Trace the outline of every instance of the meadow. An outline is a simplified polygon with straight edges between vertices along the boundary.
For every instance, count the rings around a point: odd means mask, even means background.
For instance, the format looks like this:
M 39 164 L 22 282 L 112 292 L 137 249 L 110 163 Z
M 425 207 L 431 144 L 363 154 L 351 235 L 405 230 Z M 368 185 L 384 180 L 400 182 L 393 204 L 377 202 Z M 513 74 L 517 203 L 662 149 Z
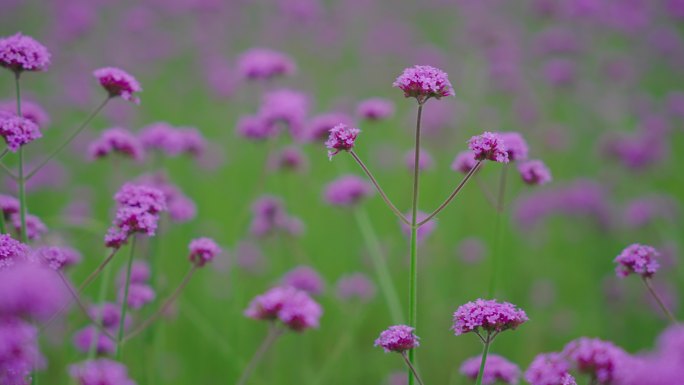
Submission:
M 680 0 L 435 0 L 413 1 L 364 0 L 130 0 L 0 0 L 0 128 L 2 165 L 0 267 L 0 385 L 51 384 L 97 385 L 276 384 L 495 384 L 568 385 L 573 383 L 599 385 L 682 385 L 684 363 L 684 329 L 679 323 L 684 275 L 681 270 L 684 125 L 684 3 Z M 453 193 L 453 199 L 421 227 L 417 226 Z M 481 360 L 484 341 L 490 358 Z

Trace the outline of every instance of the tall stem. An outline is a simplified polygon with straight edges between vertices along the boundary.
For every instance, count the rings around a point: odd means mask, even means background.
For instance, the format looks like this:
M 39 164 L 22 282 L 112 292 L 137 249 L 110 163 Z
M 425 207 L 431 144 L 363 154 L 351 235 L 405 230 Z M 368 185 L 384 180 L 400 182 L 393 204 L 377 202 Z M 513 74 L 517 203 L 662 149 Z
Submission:
M 652 286 L 650 278 L 642 277 L 642 280 L 650 293 L 656 301 L 659 306 L 671 323 L 676 324 L 677 320 L 673 314 L 669 309 L 655 289 Z
M 26 180 L 24 177 L 24 146 L 20 146 L 18 152 L 18 184 L 19 190 L 20 212 L 20 217 L 21 225 L 20 236 L 23 243 L 28 243 L 28 240 L 26 224 L 26 219 L 27 205 L 25 193 L 25 184 Z M 20 72 L 16 72 L 15 75 L 16 102 L 17 110 L 17 116 L 22 117 L 20 82 Z
M 78 290 L 79 293 L 83 291 L 104 269 L 110 262 L 119 250 L 118 248 L 114 248 L 101 264 L 89 275 L 79 287 Z
M 29 180 L 53 158 L 58 154 L 78 136 L 88 125 L 95 117 L 105 106 L 109 101 L 112 97 L 107 97 L 87 118 L 67 139 L 43 160 L 26 176 L 26 180 Z
M 401 354 L 409 370 L 412 374 L 412 375 L 417 381 L 420 385 L 424 385 L 423 381 L 422 380 L 416 370 L 414 366 L 409 359 L 406 353 L 402 352 Z
M 411 212 L 411 216 L 410 259 L 409 292 L 409 326 L 417 329 L 417 232 L 418 228 L 417 223 L 417 211 L 419 191 L 419 178 L 420 146 L 420 133 L 423 104 L 419 102 L 418 106 L 415 137 L 414 162 L 413 185 Z M 415 362 L 415 349 L 410 349 L 408 356 L 408 362 L 411 367 Z M 414 376 L 409 368 L 408 375 L 408 379 L 409 385 L 414 385 Z
M 263 359 L 268 350 L 269 350 L 277 339 L 283 332 L 283 330 L 274 325 L 270 325 L 268 333 L 264 340 L 257 350 L 245 369 L 237 383 L 237 385 L 242 385 L 246 384 L 251 375 L 257 366 Z
M 447 207 L 450 203 L 462 189 L 468 181 L 478 170 L 482 164 L 482 161 L 478 161 L 478 162 L 466 175 L 459 184 L 445 201 L 435 210 L 427 217 L 421 221 L 417 223 L 417 226 L 420 227 L 431 220 L 433 218 L 440 213 L 443 209 Z
M 500 273 L 501 257 L 501 231 L 503 211 L 504 211 L 506 186 L 508 165 L 506 163 L 502 168 L 500 176 L 496 210 L 496 217 L 494 233 L 494 247 L 492 259 L 492 265 L 487 298 L 493 298 L 496 291 Z
M 491 341 L 489 334 L 485 340 L 483 350 L 480 367 L 478 373 L 477 379 L 476 381 L 476 385 L 481 385 L 486 365 L 486 362 L 489 349 L 491 342 Z
M 111 276 L 112 268 L 111 270 L 111 266 L 104 271 L 103 278 L 101 282 L 97 299 L 97 306 L 102 306 L 106 296 Z M 100 337 L 100 333 L 99 330 L 95 330 L 95 335 L 88 352 L 88 361 L 94 358 L 97 352 L 98 341 Z M 94 321 L 99 325 L 101 325 L 104 314 L 104 311 L 99 311 Z
M 126 315 L 128 307 L 128 298 L 131 274 L 136 240 L 136 236 L 133 236 L 131 241 L 129 258 L 127 264 L 126 276 L 124 290 L 124 295 L 122 299 L 120 317 L 120 321 L 118 331 L 115 359 L 120 362 L 123 348 L 123 340 Z
M 349 152 L 354 159 L 359 165 L 366 174 L 382 198 L 388 206 L 399 218 L 403 222 L 407 225 L 410 225 L 410 221 L 406 219 L 404 215 L 391 201 L 382 189 L 377 181 L 373 175 L 370 171 L 354 151 L 350 150 Z
M 357 223 L 368 248 L 369 254 L 378 278 L 378 282 L 390 312 L 391 317 L 393 324 L 399 324 L 403 323 L 403 318 L 400 302 L 396 288 L 393 282 L 385 259 L 382 252 L 377 236 L 366 211 L 361 208 L 357 208 L 354 212 Z

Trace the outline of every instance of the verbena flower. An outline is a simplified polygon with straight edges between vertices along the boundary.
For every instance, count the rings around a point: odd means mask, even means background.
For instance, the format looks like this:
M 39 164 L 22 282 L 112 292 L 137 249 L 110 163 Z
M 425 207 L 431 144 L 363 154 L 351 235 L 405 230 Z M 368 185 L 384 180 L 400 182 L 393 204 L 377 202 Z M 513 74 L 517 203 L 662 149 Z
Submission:
M 367 302 L 374 298 L 376 291 L 375 285 L 364 273 L 354 273 L 340 277 L 336 284 L 336 294 L 339 299 L 349 301 L 356 299 L 362 302 Z
M 62 246 L 42 246 L 32 250 L 32 257 L 37 259 L 45 264 L 54 270 L 61 270 L 79 263 L 82 258 L 80 253 L 76 250 L 70 247 Z
M 487 356 L 485 369 L 482 378 L 481 385 L 491 385 L 500 382 L 508 384 L 518 384 L 520 376 L 520 370 L 518 366 L 501 356 L 495 354 L 491 354 Z M 479 373 L 482 357 L 478 356 L 467 359 L 463 362 L 460 368 L 460 373 L 473 380 L 477 379 Z
M 206 140 L 196 128 L 190 127 L 174 127 L 167 123 L 163 122 L 157 122 L 148 125 L 142 128 L 138 136 L 141 143 L 146 150 L 155 150 L 164 153 L 165 155 L 173 157 L 185 154 L 196 156 L 200 155 L 204 152 L 206 145 Z
M 118 68 L 112 67 L 104 67 L 94 71 L 94 75 L 100 84 L 108 93 L 110 97 L 120 97 L 125 100 L 138 104 L 140 103 L 140 99 L 134 94 L 141 92 L 142 88 L 137 80 L 133 76 Z
M 292 137 L 296 140 L 303 140 L 305 135 L 304 130 L 304 124 L 308 115 L 310 106 L 310 100 L 308 95 L 299 91 L 288 89 L 278 89 L 264 93 L 258 115 L 265 120 L 267 125 L 285 124 L 290 131 Z
M 533 185 L 544 185 L 552 180 L 551 173 L 547 166 L 541 160 L 529 160 L 518 163 L 518 170 L 522 179 L 526 184 Z
M 505 148 L 508 155 L 508 161 L 519 161 L 526 160 L 528 156 L 529 149 L 527 144 L 525 140 L 520 133 L 516 132 L 502 132 L 498 134 L 501 139 L 505 144 Z
M 18 33 L 8 37 L 0 38 L 0 66 L 8 69 L 16 73 L 20 73 L 23 71 L 45 71 L 49 67 L 51 56 L 46 47 L 31 37 Z
M 200 267 L 211 261 L 223 251 L 221 249 L 212 238 L 202 237 L 191 241 L 188 247 L 190 252 L 189 259 L 195 266 Z
M 330 159 L 341 151 L 350 151 L 354 146 L 357 137 L 360 132 L 360 130 L 356 128 L 352 128 L 343 124 L 338 124 L 330 130 L 329 139 L 324 143 L 329 150 L 328 153 L 329 160 Z
M 237 134 L 247 139 L 261 141 L 276 136 L 279 132 L 279 127 L 275 124 L 269 123 L 265 118 L 259 115 L 252 115 L 250 116 L 244 116 L 239 119 L 236 126 L 236 130 Z
M 570 364 L 561 353 L 548 353 L 536 356 L 524 374 L 524 379 L 532 385 L 576 385 L 575 379 L 569 374 Z
M 157 189 L 162 192 L 165 198 L 169 217 L 173 222 L 181 223 L 193 220 L 197 214 L 197 207 L 194 201 L 183 193 L 180 187 L 172 183 L 164 172 L 159 172 L 151 174 L 146 174 L 136 179 L 136 183 Z
M 39 240 L 48 230 L 46 225 L 36 216 L 29 214 L 27 214 L 25 218 L 26 228 L 26 236 L 28 240 Z M 21 236 L 22 230 L 21 217 L 19 213 L 15 213 L 10 216 L 10 223 L 17 233 Z
M 29 100 L 21 100 L 21 116 L 33 122 L 42 130 L 48 127 L 50 123 L 50 116 L 44 108 L 37 103 Z M 0 103 L 0 116 L 4 115 L 15 116 L 17 111 L 15 99 L 2 101 Z
M 144 160 L 145 155 L 143 146 L 137 137 L 132 133 L 124 128 L 114 127 L 102 131 L 99 138 L 91 142 L 88 148 L 88 154 L 91 159 L 98 159 L 106 157 L 112 154 L 118 154 L 132 159 L 139 162 Z
M 45 359 L 39 351 L 38 338 L 38 331 L 36 327 L 15 317 L 2 317 L 0 320 L 0 383 L 4 385 L 26 385 L 30 380 L 30 375 L 33 370 L 40 369 L 45 367 Z
M 5 219 L 9 219 L 10 215 L 13 214 L 18 213 L 20 209 L 20 204 L 19 200 L 10 195 L 0 194 L 0 211 L 1 209 Z
M 136 383 L 128 377 L 128 372 L 125 365 L 109 359 L 102 358 L 100 359 L 86 361 L 69 367 L 69 374 L 71 378 L 75 380 L 78 385 L 136 385 Z
M 318 272 L 309 266 L 298 266 L 287 272 L 281 279 L 281 284 L 285 286 L 290 286 L 306 292 L 311 295 L 315 296 L 323 293 L 325 286 L 325 284 L 322 278 Z
M 656 249 L 650 246 L 638 244 L 632 244 L 626 248 L 615 258 L 614 262 L 617 263 L 616 270 L 617 277 L 626 277 L 633 273 L 646 278 L 650 277 L 656 273 L 660 266 L 657 260 L 660 254 Z
M 141 283 L 131 283 L 128 288 L 127 305 L 130 309 L 137 310 L 141 309 L 144 306 L 154 301 L 156 297 L 156 294 L 153 288 L 149 285 Z M 125 287 L 120 287 L 118 295 L 118 302 L 122 303 L 125 296 Z
M 315 301 L 304 291 L 288 286 L 278 286 L 253 299 L 245 311 L 245 315 L 250 318 L 261 320 L 279 320 L 286 326 L 292 330 L 297 331 L 301 331 L 311 328 L 317 328 L 319 324 L 319 320 L 323 312 L 319 304 Z
M 605 385 L 611 385 L 616 373 L 616 368 L 622 360 L 626 359 L 627 355 L 624 351 L 610 342 L 592 338 L 582 337 L 567 344 L 564 348 L 563 353 L 579 372 L 589 375 L 596 378 L 598 384 Z
M 28 246 L 13 238 L 8 234 L 0 234 L 0 271 L 17 263 L 26 259 L 29 254 L 29 248 Z
M 375 341 L 374 346 L 382 347 L 387 352 L 396 352 L 401 353 L 419 346 L 419 338 L 414 333 L 415 328 L 405 325 L 394 325 L 381 332 L 379 337 Z
M 167 210 L 166 201 L 165 197 L 162 191 L 148 186 L 126 183 L 116 194 L 114 198 L 117 203 L 117 210 L 115 218 L 105 238 L 105 243 L 107 247 L 118 248 L 125 244 L 130 236 L 136 233 L 143 233 L 149 236 L 153 236 L 156 230 L 160 212 Z
M 395 108 L 394 104 L 391 100 L 380 98 L 372 98 L 361 101 L 358 105 L 356 111 L 357 116 L 370 121 L 378 121 L 391 118 L 395 112 Z
M 303 224 L 299 219 L 288 214 L 285 209 L 281 199 L 274 196 L 265 195 L 258 198 L 252 205 L 253 218 L 250 224 L 250 233 L 257 237 L 265 237 L 277 232 L 283 232 L 290 235 L 298 235 L 302 233 L 303 229 Z
M 470 149 L 474 152 L 475 160 L 489 160 L 502 163 L 509 163 L 509 155 L 507 151 L 507 148 L 503 140 L 499 134 L 489 132 L 485 132 L 482 134 L 471 138 L 468 143 Z
M 4 116 L 0 115 L 0 134 L 4 139 L 9 150 L 16 153 L 20 147 L 42 137 L 42 134 L 38 126 L 32 121 L 23 117 L 13 116 Z
M 148 262 L 144 260 L 134 260 L 132 264 L 129 279 L 130 284 L 144 284 L 148 283 L 151 277 L 151 272 L 150 267 Z M 127 267 L 124 266 L 119 272 L 117 276 L 117 285 L 122 286 L 125 284 L 126 278 L 128 271 Z
M 280 150 L 275 154 L 269 158 L 269 168 L 276 171 L 282 170 L 286 171 L 301 172 L 308 170 L 308 160 L 306 154 L 297 146 L 289 146 Z
M 431 98 L 439 99 L 443 97 L 455 95 L 454 91 L 446 73 L 436 68 L 429 66 L 416 65 L 415 67 L 406 68 L 400 76 L 394 81 L 393 86 L 401 89 L 404 93 L 405 97 L 413 97 L 417 99 L 420 104 Z
M 474 332 L 479 333 L 483 331 L 489 333 L 496 333 L 510 329 L 514 329 L 528 320 L 526 313 L 512 304 L 507 302 L 499 302 L 495 300 L 489 300 L 477 299 L 476 301 L 470 302 L 460 306 L 453 315 L 453 324 L 452 329 L 456 335 L 460 335 L 470 332 Z
M 92 306 L 87 310 L 91 319 L 99 320 L 102 326 L 107 329 L 115 330 L 119 327 L 121 320 L 121 308 L 120 304 L 107 302 L 96 306 Z M 127 314 L 124 323 L 124 327 L 127 328 L 131 325 L 132 321 L 130 314 Z
M 116 349 L 116 342 L 100 331 L 96 327 L 91 325 L 80 330 L 75 333 L 72 340 L 76 349 L 85 354 L 90 352 L 91 347 L 95 344 L 95 352 L 99 355 L 111 355 L 115 353 Z M 97 336 L 97 341 L 94 340 Z
M 433 167 L 434 160 L 430 153 L 423 149 L 421 149 L 420 157 L 418 166 L 419 170 L 424 171 L 422 170 L 427 170 Z M 412 171 L 414 169 L 415 159 L 415 153 L 413 149 L 406 152 L 404 156 L 404 162 L 407 168 Z
M 238 69 L 243 78 L 250 80 L 268 80 L 275 77 L 292 75 L 296 72 L 297 68 L 293 59 L 284 53 L 270 49 L 264 48 L 251 48 L 240 55 L 238 59 Z
M 307 124 L 305 129 L 306 135 L 306 139 L 310 141 L 324 141 L 330 136 L 330 130 L 339 124 L 344 124 L 348 126 L 354 126 L 354 120 L 346 114 L 337 112 L 331 112 L 318 115 L 311 118 Z
M 56 272 L 42 264 L 28 261 L 19 261 L 12 266 L 0 271 L 0 312 L 0 318 L 7 316 L 18 317 L 44 321 L 55 315 L 62 307 L 66 305 L 69 298 L 69 293 L 65 284 Z
M 331 205 L 346 207 L 353 206 L 374 194 L 373 186 L 364 179 L 355 175 L 345 175 L 331 182 L 325 187 L 324 194 L 324 200 Z

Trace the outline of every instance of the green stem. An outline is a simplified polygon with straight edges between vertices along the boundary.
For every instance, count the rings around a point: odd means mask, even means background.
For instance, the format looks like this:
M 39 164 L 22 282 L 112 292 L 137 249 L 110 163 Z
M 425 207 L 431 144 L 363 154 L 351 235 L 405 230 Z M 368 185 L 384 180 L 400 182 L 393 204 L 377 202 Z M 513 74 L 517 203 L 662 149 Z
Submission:
M 246 384 L 252 373 L 256 368 L 258 364 L 262 361 L 265 355 L 277 339 L 283 332 L 283 330 L 274 325 L 270 325 L 268 333 L 264 340 L 257 350 L 247 366 L 244 370 L 240 378 L 237 383 L 237 385 L 242 385 Z
M 420 227 L 429 221 L 436 216 L 445 208 L 449 205 L 451 201 L 455 198 L 465 185 L 468 181 L 478 170 L 482 164 L 482 161 L 478 161 L 476 165 L 468 172 L 459 184 L 444 202 L 428 216 L 424 219 L 417 223 L 417 226 Z
M 23 146 L 20 146 L 18 152 L 18 182 L 19 192 L 20 210 L 21 232 L 20 236 L 23 243 L 28 243 L 26 224 L 26 214 L 27 208 L 25 192 L 25 184 L 26 180 L 24 177 L 24 159 Z M 16 72 L 15 75 L 16 102 L 17 108 L 17 116 L 22 117 L 20 82 L 20 72 Z
M 499 187 L 496 210 L 496 217 L 494 233 L 494 246 L 492 258 L 492 265 L 487 299 L 494 298 L 499 278 L 501 265 L 501 232 L 502 220 L 505 202 L 504 200 L 505 196 L 507 176 L 508 165 L 504 165 L 500 175 Z
M 487 357 L 491 340 L 488 335 L 484 343 L 483 351 L 482 355 L 481 362 L 476 382 L 476 385 L 481 385 L 485 369 Z
M 124 291 L 124 295 L 122 299 L 120 317 L 120 321 L 118 331 L 116 351 L 115 357 L 118 362 L 119 360 L 120 362 L 123 348 L 123 338 L 124 334 L 126 313 L 128 308 L 128 303 L 127 305 L 128 298 L 132 266 L 134 257 L 134 253 L 136 238 L 134 234 L 131 241 L 129 259 L 127 263 L 126 277 L 125 282 Z
M 377 276 L 379 285 L 389 309 L 393 324 L 399 324 L 403 323 L 402 311 L 398 294 L 392 279 L 376 233 L 365 210 L 361 208 L 357 208 L 354 212 L 356 220 L 367 247 L 374 268 Z
M 417 211 L 419 191 L 419 183 L 420 141 L 420 133 L 423 104 L 419 102 L 418 106 L 415 138 L 414 161 L 413 188 L 411 214 L 410 263 L 409 286 L 409 325 L 417 330 L 417 302 L 418 298 L 417 293 L 417 232 L 418 228 L 417 223 Z M 415 366 L 415 349 L 409 350 L 407 363 L 411 366 Z M 408 371 L 408 381 L 409 385 L 414 385 L 414 377 L 410 368 Z
M 26 180 L 29 180 L 53 158 L 57 155 L 79 135 L 88 125 L 103 108 L 104 108 L 111 98 L 112 97 L 107 97 L 87 118 L 66 140 L 44 159 L 26 176 Z
M 663 312 L 667 317 L 672 324 L 677 324 L 677 320 L 673 314 L 666 305 L 660 296 L 657 292 L 653 287 L 651 283 L 650 278 L 642 277 L 642 281 L 643 281 L 647 289 L 656 301 L 659 306 Z
M 409 370 L 420 385 L 424 385 L 424 384 L 417 371 L 408 358 L 406 353 L 402 351 L 401 355 L 406 363 Z
M 111 276 L 112 268 L 110 267 L 105 269 L 103 273 L 103 278 L 99 289 L 96 306 L 102 306 L 106 296 Z M 96 356 L 97 350 L 98 341 L 100 337 L 100 333 L 98 329 L 96 329 L 94 338 L 89 349 L 87 358 L 90 360 Z M 97 316 L 95 320 L 96 323 L 102 325 L 103 311 L 99 311 Z

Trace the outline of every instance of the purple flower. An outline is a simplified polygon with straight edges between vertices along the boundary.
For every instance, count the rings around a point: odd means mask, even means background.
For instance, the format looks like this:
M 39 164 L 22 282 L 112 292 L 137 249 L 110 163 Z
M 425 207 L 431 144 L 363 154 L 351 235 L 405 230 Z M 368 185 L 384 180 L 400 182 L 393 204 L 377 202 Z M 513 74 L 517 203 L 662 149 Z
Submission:
M 309 266 L 298 266 L 286 273 L 281 280 L 281 284 L 284 286 L 290 286 L 306 292 L 311 295 L 316 296 L 323 293 L 325 284 L 322 278 L 318 272 Z
M 200 267 L 211 261 L 222 252 L 221 248 L 211 239 L 206 237 L 201 237 L 191 241 L 188 247 L 190 251 L 189 259 L 195 266 Z
M 526 160 L 528 156 L 528 146 L 526 142 L 520 133 L 516 132 L 502 132 L 498 134 L 505 145 L 506 151 L 508 154 L 508 161 L 519 161 Z
M 364 180 L 364 179 L 354 175 L 345 175 L 331 182 L 325 187 L 324 196 L 325 201 L 331 205 L 344 207 L 353 206 L 357 204 L 364 199 L 373 195 L 374 191 L 373 186 Z
M 150 286 L 146 284 L 136 283 L 130 283 L 127 300 L 127 306 L 131 309 L 138 310 L 147 304 L 152 302 L 156 297 L 154 289 Z M 118 301 L 122 303 L 125 295 L 125 288 L 123 287 L 119 289 L 118 297 Z
M 25 218 L 26 226 L 26 233 L 27 239 L 32 240 L 39 240 L 48 230 L 45 224 L 37 217 L 28 213 Z M 10 221 L 12 226 L 20 236 L 22 231 L 21 221 L 21 217 L 19 213 L 15 213 L 10 216 Z
M 197 208 L 195 202 L 184 194 L 179 187 L 170 182 L 167 176 L 162 172 L 157 172 L 159 173 L 143 175 L 136 180 L 136 183 L 154 188 L 160 190 L 163 194 L 166 200 L 167 208 L 169 216 L 172 221 L 180 223 L 189 221 L 195 218 L 197 214 Z
M 27 257 L 29 253 L 29 249 L 28 246 L 13 238 L 8 234 L 0 234 L 0 272 L 5 268 L 9 267 L 20 261 L 24 261 Z
M 547 167 L 542 161 L 538 160 L 526 160 L 528 161 L 523 161 L 518 164 L 518 170 L 522 179 L 526 184 L 533 185 L 543 185 L 551 181 L 552 177 L 550 171 Z
M 319 320 L 322 314 L 322 308 L 305 292 L 289 286 L 277 287 L 271 289 L 262 295 L 255 297 L 250 303 L 248 307 L 244 312 L 247 317 L 259 320 L 274 320 L 278 319 L 291 329 L 297 331 L 302 331 L 309 328 L 317 328 L 319 324 Z
M 235 261 L 238 266 L 252 274 L 259 274 L 263 272 L 266 266 L 266 260 L 261 250 L 257 244 L 248 241 L 239 242 L 235 249 Z
M 161 190 L 147 186 L 127 183 L 115 194 L 114 198 L 117 203 L 117 210 L 113 225 L 109 230 L 105 238 L 105 243 L 107 247 L 118 248 L 127 242 L 128 237 L 136 233 L 144 233 L 149 236 L 153 236 L 156 230 L 160 212 L 167 209 L 165 196 Z
M 4 67 L 16 73 L 24 71 L 46 71 L 50 63 L 50 54 L 46 47 L 30 37 L 18 33 L 8 37 L 0 38 L 0 66 Z
M 35 369 L 40 369 L 45 367 L 45 359 L 39 351 L 38 338 L 38 330 L 32 325 L 17 318 L 9 317 L 0 318 L 0 383 L 4 385 L 26 385 L 31 372 Z
M 135 78 L 126 72 L 118 68 L 110 67 L 104 67 L 94 71 L 94 75 L 100 84 L 108 93 L 110 97 L 120 97 L 125 100 L 138 104 L 140 103 L 140 99 L 133 94 L 143 91 L 142 90 L 141 86 Z
M 260 115 L 254 116 L 244 116 L 239 119 L 236 126 L 236 130 L 237 134 L 247 139 L 256 140 L 264 140 L 272 137 L 278 134 L 279 131 L 277 125 L 269 123 Z
M 372 121 L 378 121 L 390 118 L 395 114 L 395 107 L 393 102 L 387 99 L 379 98 L 372 98 L 361 101 L 357 106 L 356 113 L 359 117 Z
M 342 151 L 350 151 L 354 146 L 357 137 L 360 132 L 360 130 L 356 128 L 352 128 L 343 124 L 338 124 L 330 130 L 329 138 L 325 143 L 326 147 L 329 149 L 328 154 L 329 159 L 332 160 L 332 157 Z
M 528 320 L 526 313 L 512 304 L 507 302 L 500 303 L 495 300 L 489 300 L 477 299 L 476 301 L 467 303 L 459 307 L 453 315 L 453 329 L 456 336 L 470 332 L 480 333 L 482 331 L 489 333 L 498 333 L 510 329 L 514 329 Z
M 33 257 L 36 258 L 54 270 L 61 270 L 67 267 L 77 264 L 81 261 L 81 254 L 76 250 L 69 247 L 47 246 L 43 246 L 32 250 Z
M 430 153 L 423 149 L 420 149 L 421 152 L 418 166 L 419 170 L 427 170 L 433 167 L 434 161 Z M 404 160 L 406 167 L 410 170 L 414 170 L 415 158 L 415 154 L 414 150 L 410 150 L 405 153 Z
M 126 366 L 112 360 L 102 358 L 101 359 L 86 361 L 79 364 L 69 366 L 69 375 L 76 381 L 78 385 L 137 385 L 134 381 L 129 378 Z
M 323 141 L 328 138 L 332 129 L 339 124 L 350 126 L 354 125 L 354 122 L 352 118 L 346 114 L 337 112 L 332 112 L 315 116 L 310 119 L 305 129 L 306 135 L 306 139 L 310 141 Z
M 250 80 L 269 80 L 275 77 L 293 75 L 297 69 L 294 60 L 289 56 L 281 52 L 265 48 L 251 48 L 240 55 L 237 63 L 239 71 L 243 78 Z
M 7 220 L 11 214 L 19 213 L 20 208 L 20 204 L 19 200 L 9 195 L 0 194 L 0 209 Z
M 22 100 L 21 105 L 21 109 L 22 117 L 31 121 L 37 125 L 41 129 L 46 129 L 50 122 L 50 116 L 39 104 L 28 100 Z M 16 113 L 16 100 L 7 100 L 0 102 L 0 116 L 4 113 L 13 117 Z
M 503 357 L 495 354 L 491 354 L 487 356 L 484 373 L 482 377 L 482 385 L 490 385 L 494 384 L 498 381 L 509 384 L 517 384 L 520 377 L 520 370 L 517 365 L 509 361 Z M 477 356 L 468 359 L 463 362 L 460 368 L 460 373 L 473 380 L 477 379 L 479 373 L 482 356 Z
M 206 141 L 199 131 L 195 128 L 190 127 L 184 128 L 182 127 L 176 128 L 165 122 L 158 122 L 149 125 L 142 128 L 139 134 L 139 139 L 145 149 L 150 150 L 156 150 L 172 157 L 184 154 L 195 156 L 201 155 L 204 151 L 206 146 Z
M 678 217 L 679 210 L 679 206 L 676 200 L 669 196 L 661 195 L 653 195 L 640 198 L 630 201 L 624 211 L 624 222 L 631 228 L 640 228 L 653 223 L 657 220 L 662 219 L 671 221 Z
M 574 83 L 576 76 L 576 66 L 574 62 L 570 60 L 561 58 L 554 58 L 545 63 L 542 69 L 542 73 L 546 81 L 552 86 L 557 87 L 568 86 Z
M 419 338 L 414 333 L 415 328 L 404 325 L 394 325 L 381 332 L 379 337 L 375 341 L 374 346 L 380 346 L 387 352 L 395 352 L 402 353 L 407 350 L 415 348 L 419 346 Z
M 419 103 L 423 103 L 432 97 L 439 99 L 443 97 L 455 95 L 454 91 L 446 73 L 434 67 L 416 65 L 416 66 L 405 69 L 401 75 L 394 81 L 393 86 L 401 89 L 404 93 L 405 97 L 413 97 L 417 99 Z
M 451 169 L 465 174 L 469 173 L 477 164 L 478 161 L 475 158 L 475 153 L 472 151 L 463 151 L 457 154 L 451 165 Z
M 91 325 L 80 330 L 75 333 L 73 339 L 73 343 L 77 350 L 85 354 L 89 352 L 94 342 L 97 355 L 110 355 L 115 353 L 116 347 L 116 343 L 105 334 L 99 331 L 96 327 Z M 97 342 L 94 341 L 97 335 Z
M 557 353 L 539 354 L 532 362 L 524 374 L 524 379 L 532 385 L 577 385 L 574 379 L 569 373 L 570 365 L 562 354 Z
M 285 170 L 297 172 L 301 172 L 308 169 L 308 160 L 306 156 L 299 147 L 293 146 L 289 146 L 282 149 L 277 153 L 270 157 L 269 162 L 269 167 L 273 170 Z
M 611 384 L 616 373 L 616 366 L 628 356 L 625 352 L 610 342 L 584 337 L 579 338 L 579 339 L 572 341 L 565 346 L 563 353 L 576 367 L 578 371 L 596 378 L 598 384 L 603 385 L 607 385 Z
M 90 318 L 99 321 L 104 328 L 112 330 L 117 330 L 121 321 L 121 308 L 120 304 L 112 303 L 104 303 L 97 306 L 91 306 L 88 310 Z M 123 327 L 127 328 L 131 325 L 132 321 L 130 314 L 127 314 Z
M 476 160 L 489 160 L 504 163 L 509 163 L 509 155 L 507 151 L 507 148 L 501 136 L 501 135 L 489 132 L 485 132 L 481 135 L 472 137 L 467 144 L 472 152 L 473 151 Z
M 27 262 L 19 262 L 11 267 L 0 271 L 0 312 L 0 317 L 9 316 L 24 317 L 37 320 L 46 320 L 55 315 L 67 303 L 69 296 L 66 284 L 55 271 L 42 264 Z
M 151 277 L 151 273 L 149 263 L 143 260 L 134 260 L 131 269 L 129 280 L 131 284 L 144 284 L 148 282 Z M 125 284 L 127 272 L 128 272 L 126 267 L 123 267 L 119 272 L 117 279 L 117 284 L 122 287 Z
M 303 225 L 299 219 L 291 216 L 286 211 L 280 198 L 266 195 L 258 198 L 252 205 L 252 209 L 254 216 L 250 225 L 250 233 L 257 237 L 265 237 L 276 232 L 281 231 L 291 235 L 299 235 L 303 230 Z
M 376 288 L 373 282 L 363 273 L 354 273 L 349 275 L 343 276 L 337 281 L 336 288 L 336 294 L 339 299 L 347 301 L 357 299 L 362 302 L 368 302 L 376 295 Z
M 640 275 L 645 278 L 649 278 L 656 273 L 660 266 L 657 260 L 660 254 L 656 249 L 650 246 L 638 244 L 632 244 L 623 250 L 614 260 L 616 264 L 617 262 L 616 271 L 617 276 L 622 278 L 626 277 L 632 273 Z
M 88 150 L 89 156 L 93 160 L 106 157 L 113 153 L 119 154 L 139 162 L 144 159 L 144 150 L 142 145 L 136 136 L 125 128 L 115 127 L 103 131 L 99 138 L 90 143 Z
M 263 118 L 268 125 L 275 125 L 279 123 L 285 124 L 289 129 L 293 138 L 297 140 L 305 139 L 301 136 L 303 136 L 304 123 L 309 111 L 310 101 L 308 95 L 302 92 L 288 89 L 281 89 L 270 91 L 264 94 L 258 115 Z
M 0 113 L 0 136 L 2 136 L 7 144 L 9 150 L 16 153 L 20 147 L 42 137 L 42 134 L 38 126 L 32 121 L 23 117 L 13 116 L 4 116 Z

